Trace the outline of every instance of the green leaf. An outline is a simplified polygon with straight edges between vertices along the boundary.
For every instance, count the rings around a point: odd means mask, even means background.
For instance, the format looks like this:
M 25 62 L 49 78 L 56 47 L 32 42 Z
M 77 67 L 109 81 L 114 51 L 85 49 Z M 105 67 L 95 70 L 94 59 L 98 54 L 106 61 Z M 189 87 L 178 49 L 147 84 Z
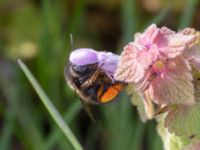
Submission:
M 200 141 L 198 140 L 184 147 L 183 150 L 199 150 L 200 146 Z
M 43 90 L 30 71 L 26 66 L 21 60 L 18 60 L 18 62 L 21 68 L 30 82 L 40 98 L 43 103 L 56 123 L 60 128 L 63 133 L 69 141 L 74 148 L 76 150 L 83 150 L 82 146 L 81 146 L 72 132 L 59 113 L 52 103 L 51 101 Z
M 135 91 L 135 87 L 133 85 L 129 85 L 128 88 L 128 95 L 131 95 L 131 103 L 136 106 L 141 120 L 144 122 L 148 121 L 147 120 L 147 116 L 146 114 L 144 105 L 142 97 L 139 93 Z
M 157 129 L 158 132 L 162 139 L 163 143 L 163 149 L 166 150 L 182 150 L 183 146 L 187 144 L 188 144 L 188 142 L 187 138 L 180 137 L 175 135 L 175 134 L 170 133 L 167 128 L 164 127 L 165 116 L 167 115 L 163 114 L 156 118 L 158 122 Z
M 195 136 L 200 134 L 200 102 L 197 102 L 196 104 L 188 106 L 189 105 L 182 105 L 170 111 L 165 119 L 165 127 L 168 127 L 169 132 L 174 133 L 178 136 L 191 137 Z

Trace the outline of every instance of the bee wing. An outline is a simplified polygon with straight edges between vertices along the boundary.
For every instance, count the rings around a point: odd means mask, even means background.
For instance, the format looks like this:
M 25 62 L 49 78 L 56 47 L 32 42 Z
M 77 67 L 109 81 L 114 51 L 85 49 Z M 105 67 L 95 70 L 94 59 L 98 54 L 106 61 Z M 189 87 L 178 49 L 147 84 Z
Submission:
M 84 109 L 90 118 L 95 124 L 96 122 L 95 117 L 94 117 L 91 104 L 87 102 L 83 101 L 85 100 L 80 99 L 81 102 Z

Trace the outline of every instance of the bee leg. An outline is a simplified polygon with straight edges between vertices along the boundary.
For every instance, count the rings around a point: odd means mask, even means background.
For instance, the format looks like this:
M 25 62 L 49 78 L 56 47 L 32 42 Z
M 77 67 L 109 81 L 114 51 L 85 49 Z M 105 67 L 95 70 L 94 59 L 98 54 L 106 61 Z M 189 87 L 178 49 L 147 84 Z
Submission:
M 81 84 L 82 84 L 87 80 L 90 78 L 91 74 L 87 74 L 87 75 L 82 76 L 78 78 Z
M 103 86 L 103 88 L 99 97 L 100 100 L 101 98 L 110 86 L 109 84 L 105 84 L 101 86 Z
M 94 100 L 95 104 L 98 100 L 97 99 L 97 94 L 99 87 L 99 85 L 94 85 L 94 86 L 87 89 L 86 90 L 86 94 L 92 96 L 90 97 Z
M 96 121 L 93 113 L 91 104 L 88 103 L 81 99 L 81 103 L 82 103 L 84 109 L 90 118 L 95 124 L 96 122 Z

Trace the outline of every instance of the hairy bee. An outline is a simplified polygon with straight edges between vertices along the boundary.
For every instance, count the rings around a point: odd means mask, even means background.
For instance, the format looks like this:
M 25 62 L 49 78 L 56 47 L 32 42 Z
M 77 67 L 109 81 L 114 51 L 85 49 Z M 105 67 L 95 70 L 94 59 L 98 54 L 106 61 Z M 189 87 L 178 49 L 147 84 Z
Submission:
M 116 68 L 119 57 L 120 56 L 107 52 L 98 52 L 91 49 L 77 49 L 71 53 L 69 58 L 69 62 L 66 66 L 64 72 L 65 78 L 69 86 L 75 91 L 84 102 L 95 104 L 101 104 L 109 102 L 115 99 L 123 88 L 124 88 L 125 84 L 125 83 L 120 82 L 113 79 L 113 75 Z

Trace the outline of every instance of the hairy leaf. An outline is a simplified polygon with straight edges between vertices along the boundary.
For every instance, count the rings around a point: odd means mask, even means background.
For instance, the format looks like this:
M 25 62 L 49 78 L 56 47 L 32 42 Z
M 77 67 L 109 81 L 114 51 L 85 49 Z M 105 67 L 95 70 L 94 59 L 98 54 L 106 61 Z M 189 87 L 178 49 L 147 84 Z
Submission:
M 198 102 L 195 104 L 190 106 L 188 105 L 182 105 L 170 111 L 167 116 L 165 120 L 165 127 L 168 127 L 169 132 L 174 133 L 178 136 L 192 137 L 200 134 L 200 102 Z

